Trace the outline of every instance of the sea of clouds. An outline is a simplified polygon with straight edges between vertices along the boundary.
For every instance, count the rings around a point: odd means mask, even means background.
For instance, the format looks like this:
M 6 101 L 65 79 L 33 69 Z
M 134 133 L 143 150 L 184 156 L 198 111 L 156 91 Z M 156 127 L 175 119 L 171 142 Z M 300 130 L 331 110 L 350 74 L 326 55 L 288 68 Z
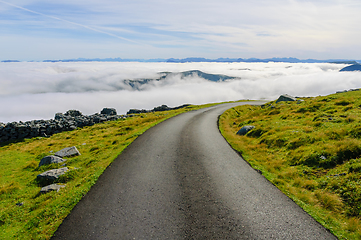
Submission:
M 246 99 L 260 99 L 273 100 L 286 93 L 295 96 L 312 96 L 325 95 L 348 89 L 361 88 L 361 72 L 338 72 L 347 65 L 339 64 L 318 63 L 313 64 L 297 63 L 167 63 L 109 62 L 42 63 L 38 62 L 22 62 L 20 63 L 0 63 L 0 122 L 25 121 L 37 119 L 52 119 L 56 113 L 74 109 L 78 110 L 87 115 L 99 112 L 105 107 L 115 108 L 119 114 L 125 114 L 130 108 L 145 109 L 150 109 L 163 104 L 173 107 L 185 104 L 199 104 Z M 199 70 L 206 73 L 227 75 L 236 78 L 221 82 L 213 82 L 194 76 L 183 78 L 178 75 L 172 75 L 161 81 L 151 81 L 141 86 L 140 90 L 134 90 L 123 80 L 152 79 L 160 78 L 158 72 L 181 72 L 190 70 Z

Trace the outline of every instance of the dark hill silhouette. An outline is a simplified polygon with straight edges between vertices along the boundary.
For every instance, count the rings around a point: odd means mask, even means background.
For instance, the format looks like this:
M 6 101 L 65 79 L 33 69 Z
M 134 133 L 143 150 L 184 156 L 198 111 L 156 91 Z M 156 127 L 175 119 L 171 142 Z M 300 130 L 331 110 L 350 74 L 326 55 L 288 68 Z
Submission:
M 348 66 L 340 70 L 340 72 L 349 71 L 361 71 L 361 65 L 359 64 L 355 64 Z
M 176 76 L 180 76 L 181 80 L 182 79 L 189 77 L 194 77 L 199 76 L 197 77 L 202 78 L 208 81 L 216 82 L 220 82 L 228 80 L 236 79 L 235 77 L 219 74 L 211 74 L 203 72 L 199 70 L 189 70 L 191 71 L 177 72 L 160 72 L 158 73 L 159 77 L 155 79 L 141 78 L 143 79 L 128 79 L 124 80 L 124 83 L 128 85 L 134 90 L 141 90 L 143 85 L 147 84 L 152 81 L 160 81 L 164 80 L 169 77 Z
M 178 74 L 183 78 L 191 76 L 197 76 L 206 80 L 216 82 L 228 80 L 233 79 L 235 79 L 235 77 L 231 77 L 226 75 L 218 74 L 213 74 L 205 73 L 199 70 L 189 70 L 191 71 L 186 71 L 178 73 L 166 72 L 159 73 L 163 75 L 161 78 L 162 79 L 172 75 L 178 75 Z

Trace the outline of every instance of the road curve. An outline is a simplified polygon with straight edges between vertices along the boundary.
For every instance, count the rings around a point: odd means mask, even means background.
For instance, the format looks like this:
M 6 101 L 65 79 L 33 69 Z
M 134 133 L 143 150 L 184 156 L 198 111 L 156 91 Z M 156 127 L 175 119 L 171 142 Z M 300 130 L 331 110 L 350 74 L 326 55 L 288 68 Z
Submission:
M 66 218 L 55 233 L 52 239 L 213 239 L 337 239 L 261 175 L 253 169 L 235 152 L 231 148 L 218 131 L 217 117 L 227 109 L 245 103 L 230 103 L 185 113 L 170 119 L 150 129 L 138 138 L 106 169 L 97 182 Z

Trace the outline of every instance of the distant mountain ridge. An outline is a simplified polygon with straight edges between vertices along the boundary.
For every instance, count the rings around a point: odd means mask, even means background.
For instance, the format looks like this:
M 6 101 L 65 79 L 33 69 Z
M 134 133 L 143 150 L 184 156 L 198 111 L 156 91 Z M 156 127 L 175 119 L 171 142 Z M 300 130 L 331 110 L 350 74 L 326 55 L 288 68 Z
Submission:
M 361 65 L 357 63 L 352 65 L 342 68 L 344 69 L 341 69 L 340 72 L 355 71 L 361 71 Z
M 222 63 L 241 62 L 251 62 L 258 63 L 256 62 L 264 63 L 275 62 L 298 63 L 324 63 L 347 64 L 354 64 L 361 63 L 361 60 L 339 59 L 329 59 L 325 60 L 309 59 L 300 59 L 291 57 L 281 58 L 278 57 L 274 58 L 268 58 L 264 59 L 256 58 L 222 58 L 212 59 L 196 57 L 188 57 L 190 58 L 175 59 L 177 58 L 162 59 L 164 58 L 150 59 L 133 59 L 111 58 L 80 58 L 74 59 L 52 60 L 43 60 L 43 62 L 159 62 L 176 63 L 199 62 L 218 62 Z M 0 62 L 22 62 L 17 60 L 4 60 Z
M 213 82 L 222 82 L 224 81 L 238 79 L 235 77 L 233 77 L 221 74 L 212 74 L 203 72 L 199 70 L 189 70 L 191 71 L 177 72 L 160 72 L 158 73 L 159 77 L 157 78 L 151 78 L 131 79 L 127 79 L 123 80 L 124 84 L 130 86 L 132 90 L 142 90 L 142 86 L 143 86 L 151 82 L 160 82 L 165 79 L 169 77 L 174 77 L 178 76 L 180 79 L 184 79 L 188 77 L 197 77 Z

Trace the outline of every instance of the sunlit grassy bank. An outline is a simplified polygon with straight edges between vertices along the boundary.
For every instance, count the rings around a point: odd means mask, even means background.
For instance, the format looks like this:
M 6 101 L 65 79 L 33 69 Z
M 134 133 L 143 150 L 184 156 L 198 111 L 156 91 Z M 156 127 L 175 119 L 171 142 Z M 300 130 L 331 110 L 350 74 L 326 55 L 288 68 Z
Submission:
M 272 102 L 264 106 L 241 106 L 228 110 L 221 116 L 219 121 L 221 132 L 230 144 L 255 168 L 260 170 L 268 179 L 309 213 L 317 220 L 341 239 L 361 239 L 361 91 L 349 92 L 311 98 L 305 98 L 303 102 Z M 237 131 L 244 125 L 252 125 L 256 127 L 244 136 L 236 135 Z
M 134 140 L 145 131 L 159 122 L 181 113 L 211 105 L 191 106 L 181 109 L 171 111 L 141 114 L 122 120 L 98 124 L 73 131 L 56 134 L 48 138 L 39 138 L 27 139 L 21 142 L 0 145 L 0 165 L 1 169 L 0 180 L 0 239 L 49 239 L 65 217 L 96 181 L 109 164 Z M 38 167 L 41 158 L 66 147 L 76 146 L 82 155 L 66 160 L 66 165 L 70 170 L 56 181 L 62 183 L 67 186 L 58 192 L 52 192 L 44 194 L 39 194 L 42 184 L 36 180 L 36 176 L 44 171 L 60 167 L 62 163 Z

